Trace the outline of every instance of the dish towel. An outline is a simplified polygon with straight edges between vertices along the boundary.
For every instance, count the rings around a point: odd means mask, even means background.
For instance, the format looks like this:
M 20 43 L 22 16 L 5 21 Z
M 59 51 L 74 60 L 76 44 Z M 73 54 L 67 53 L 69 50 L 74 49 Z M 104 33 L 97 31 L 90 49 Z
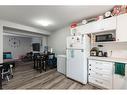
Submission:
M 115 62 L 115 74 L 119 74 L 120 75 L 125 76 L 125 63 Z

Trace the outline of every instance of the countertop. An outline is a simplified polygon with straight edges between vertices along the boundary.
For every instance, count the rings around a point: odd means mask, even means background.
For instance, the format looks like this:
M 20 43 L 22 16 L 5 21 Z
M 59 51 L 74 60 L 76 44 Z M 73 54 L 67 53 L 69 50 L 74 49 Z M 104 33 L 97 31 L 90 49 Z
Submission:
M 89 56 L 88 59 L 98 60 L 105 61 L 116 62 L 127 63 L 127 59 L 122 58 L 118 58 L 108 57 L 101 57 L 93 56 Z

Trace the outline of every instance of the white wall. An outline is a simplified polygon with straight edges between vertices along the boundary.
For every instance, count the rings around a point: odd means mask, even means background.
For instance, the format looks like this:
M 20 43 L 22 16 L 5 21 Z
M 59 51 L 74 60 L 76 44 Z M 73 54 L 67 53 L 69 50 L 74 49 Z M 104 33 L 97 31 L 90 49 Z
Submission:
M 31 51 L 32 47 L 31 43 L 32 41 L 32 39 L 30 38 L 24 37 L 10 36 L 3 36 L 3 51 L 6 52 L 12 52 L 13 58 L 16 58 L 20 56 L 21 55 L 27 54 L 26 53 Z M 10 40 L 12 38 L 16 38 L 14 39 L 20 40 L 20 44 L 19 47 L 13 48 L 15 47 L 11 47 L 11 42 L 9 42 L 9 38 Z
M 51 33 L 51 34 L 48 38 L 48 44 L 49 48 L 53 48 L 53 51 L 57 54 L 65 54 L 66 50 L 66 37 L 70 34 L 69 31 L 69 27 L 64 27 L 66 28 L 63 28 L 57 31 Z
M 0 63 L 3 63 L 3 28 L 0 24 Z

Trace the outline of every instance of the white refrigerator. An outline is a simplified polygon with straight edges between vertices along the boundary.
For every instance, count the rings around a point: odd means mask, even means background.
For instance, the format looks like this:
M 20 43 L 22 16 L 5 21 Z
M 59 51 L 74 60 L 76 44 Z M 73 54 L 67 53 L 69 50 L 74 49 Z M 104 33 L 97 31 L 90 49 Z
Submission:
M 89 53 L 90 51 L 90 39 L 88 35 L 83 35 L 81 36 L 71 36 L 67 37 L 67 51 L 66 49 L 67 59 L 66 72 L 66 76 L 77 81 L 81 82 L 82 84 L 86 84 L 87 82 L 87 57 L 91 54 Z

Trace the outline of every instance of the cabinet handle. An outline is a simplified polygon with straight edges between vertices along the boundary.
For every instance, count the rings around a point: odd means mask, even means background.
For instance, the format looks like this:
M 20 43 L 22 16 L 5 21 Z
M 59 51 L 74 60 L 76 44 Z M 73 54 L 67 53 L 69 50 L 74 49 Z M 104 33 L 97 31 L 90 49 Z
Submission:
M 90 68 L 89 70 L 91 70 Z
M 116 40 L 119 41 L 119 39 Z
M 90 76 L 90 73 L 89 74 Z
M 88 65 L 91 66 L 91 64 Z

